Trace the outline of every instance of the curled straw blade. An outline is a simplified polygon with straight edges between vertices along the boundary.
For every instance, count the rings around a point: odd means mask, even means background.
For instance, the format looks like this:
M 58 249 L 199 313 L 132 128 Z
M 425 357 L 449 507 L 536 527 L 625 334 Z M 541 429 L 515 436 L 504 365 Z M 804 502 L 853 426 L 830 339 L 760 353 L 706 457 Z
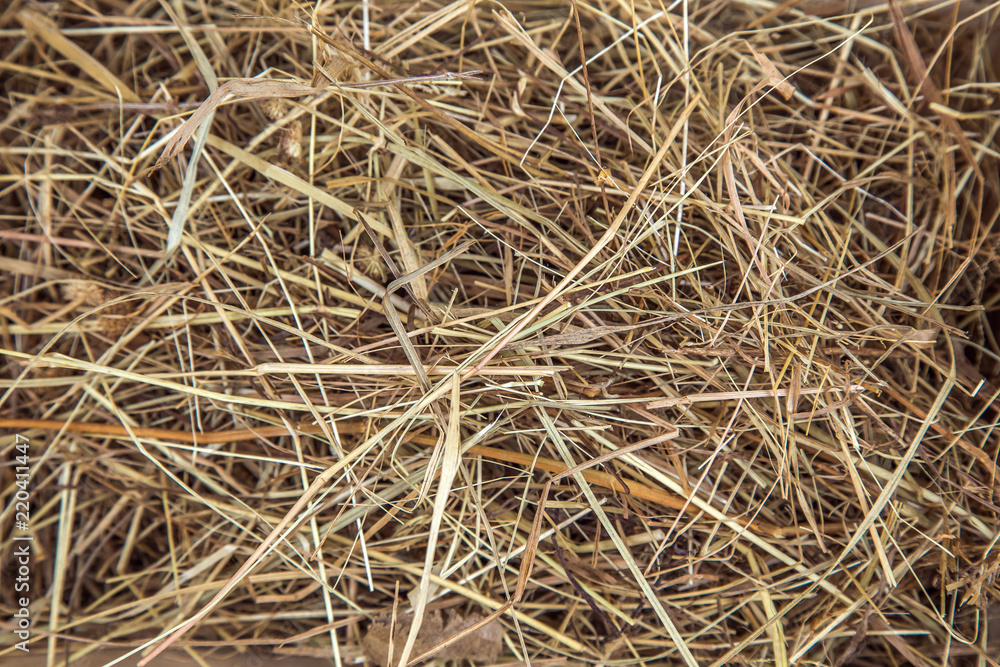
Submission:
M 178 129 L 166 144 L 153 170 L 160 169 L 170 160 L 179 154 L 201 124 L 210 117 L 211 113 L 230 96 L 236 96 L 246 100 L 285 98 L 296 98 L 320 93 L 328 90 L 361 89 L 383 86 L 402 85 L 471 79 L 475 79 L 484 73 L 480 69 L 457 73 L 449 72 L 438 74 L 348 84 L 332 83 L 328 86 L 317 87 L 292 81 L 284 81 L 269 79 L 232 79 L 219 86 Z

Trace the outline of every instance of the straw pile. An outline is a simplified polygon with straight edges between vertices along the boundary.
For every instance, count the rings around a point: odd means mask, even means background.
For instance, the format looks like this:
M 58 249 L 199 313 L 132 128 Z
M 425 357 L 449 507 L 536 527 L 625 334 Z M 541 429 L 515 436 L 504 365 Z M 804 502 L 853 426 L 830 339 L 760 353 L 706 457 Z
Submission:
M 205 664 L 269 664 L 289 657 L 335 664 L 674 665 L 716 664 L 992 665 L 998 651 L 998 397 L 1000 307 L 998 201 L 998 4 L 632 3 L 221 3 L 137 1 L 10 5 L 0 16 L 6 110 L 2 131 L 3 572 L 1 661 L 20 659 L 17 613 L 28 609 L 30 656 L 52 665 L 148 662 L 156 650 Z M 30 544 L 27 606 L 15 590 L 21 544 Z

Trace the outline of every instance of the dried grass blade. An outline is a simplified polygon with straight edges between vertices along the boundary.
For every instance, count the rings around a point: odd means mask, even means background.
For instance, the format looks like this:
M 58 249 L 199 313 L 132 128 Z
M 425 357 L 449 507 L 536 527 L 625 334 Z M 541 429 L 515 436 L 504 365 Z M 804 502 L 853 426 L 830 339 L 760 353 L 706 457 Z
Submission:
M 597 516 L 644 595 L 646 601 L 652 608 L 673 642 L 687 667 L 698 667 L 698 663 L 687 644 L 661 602 L 660 597 L 652 588 L 648 579 L 641 570 L 627 545 L 623 541 L 616 527 L 607 515 L 582 473 L 585 469 L 611 459 L 640 450 L 652 445 L 654 441 L 642 441 L 598 457 L 590 461 L 572 467 L 550 480 L 554 482 L 565 477 L 573 476 L 587 499 L 592 510 Z M 573 458 L 561 434 L 545 411 L 535 410 L 545 428 L 546 432 L 569 466 Z M 662 436 L 663 441 L 677 437 L 678 431 L 674 429 Z M 540 500 L 536 516 L 536 520 L 544 514 L 544 502 Z
M 31 37 L 51 46 L 63 56 L 79 67 L 93 79 L 126 102 L 140 103 L 143 101 L 123 81 L 112 73 L 89 53 L 63 35 L 56 25 L 49 19 L 30 9 L 23 9 L 17 13 L 17 17 Z
M 176 250 L 180 244 L 194 186 L 197 177 L 198 163 L 207 138 L 214 115 L 214 108 L 208 114 L 204 121 L 197 130 L 191 159 L 185 171 L 182 186 L 168 229 L 167 243 L 164 249 L 164 257 L 170 257 Z M 180 20 L 173 8 L 167 2 L 160 2 L 161 6 L 181 32 L 183 38 L 211 92 L 218 89 L 218 80 L 208 58 L 184 22 Z
M 907 25 L 897 0 L 889 0 L 889 7 L 895 33 L 912 72 L 918 79 L 917 83 L 920 90 L 924 92 L 930 102 L 946 106 L 937 87 L 931 79 L 929 71 L 912 34 Z M 975 157 L 968 139 L 955 118 L 950 115 L 943 115 L 942 120 L 957 143 L 964 157 L 980 181 L 984 180 L 984 175 Z
M 414 619 L 404 648 L 398 663 L 399 667 L 406 667 L 416 642 L 430 593 L 431 574 L 435 563 L 437 540 L 445 510 L 450 499 L 452 484 L 457 473 L 460 460 L 461 442 L 460 426 L 461 388 L 461 378 L 456 374 L 451 377 L 451 403 L 446 434 L 443 445 L 444 453 L 429 531 L 423 572 L 418 586 L 413 615 Z M 430 477 L 434 471 L 430 469 L 426 472 Z
M 394 292 L 403 286 L 407 286 L 410 282 L 443 265 L 465 252 L 475 241 L 466 241 L 461 245 L 415 271 L 401 276 L 388 285 L 383 296 L 383 312 L 387 318 L 417 376 L 422 388 L 426 392 L 430 391 L 431 385 L 419 356 L 410 339 L 395 309 L 390 300 Z M 379 243 L 369 226 L 368 230 L 377 244 Z
M 163 642 L 137 663 L 138 667 L 144 667 L 204 618 L 246 577 L 279 542 L 287 537 L 306 517 L 301 514 L 313 497 L 350 463 L 366 451 L 366 447 L 360 447 L 348 453 L 343 459 L 328 468 L 312 482 L 299 499 L 219 592 L 197 613 L 185 622 L 172 630 Z
M 649 163 L 624 204 L 606 231 L 591 249 L 565 276 L 532 310 L 507 332 L 463 378 L 465 380 L 474 375 L 499 353 L 549 304 L 564 292 L 580 272 L 598 255 L 617 233 L 639 199 L 652 177 L 658 170 L 672 146 L 673 139 L 678 135 L 683 126 L 683 121 L 697 106 L 701 99 L 700 95 L 695 97 L 684 110 L 659 149 Z

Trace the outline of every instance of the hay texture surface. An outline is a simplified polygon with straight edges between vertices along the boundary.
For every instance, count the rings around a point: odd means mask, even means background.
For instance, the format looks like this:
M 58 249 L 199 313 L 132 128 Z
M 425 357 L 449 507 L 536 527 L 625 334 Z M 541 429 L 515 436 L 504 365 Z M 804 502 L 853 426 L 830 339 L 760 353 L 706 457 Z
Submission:
M 0 9 L 0 248 L 0 470 L 3 474 L 0 663 L 41 665 L 168 664 L 829 665 L 995 665 L 1000 651 L 998 428 L 1000 34 L 997 2 L 470 2 L 51 2 L 13 2 Z

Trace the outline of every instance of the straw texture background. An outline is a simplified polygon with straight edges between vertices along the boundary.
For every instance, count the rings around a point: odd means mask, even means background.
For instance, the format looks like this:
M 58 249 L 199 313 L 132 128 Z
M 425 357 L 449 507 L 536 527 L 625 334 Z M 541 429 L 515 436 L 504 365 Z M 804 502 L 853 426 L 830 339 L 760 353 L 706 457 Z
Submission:
M 1000 5 L 983 2 L 487 2 L 87 1 L 31 4 L 16 0 L 0 11 L 0 259 L 1 663 L 45 665 L 166 664 L 829 665 L 997 665 L 1000 408 L 1000 206 Z

